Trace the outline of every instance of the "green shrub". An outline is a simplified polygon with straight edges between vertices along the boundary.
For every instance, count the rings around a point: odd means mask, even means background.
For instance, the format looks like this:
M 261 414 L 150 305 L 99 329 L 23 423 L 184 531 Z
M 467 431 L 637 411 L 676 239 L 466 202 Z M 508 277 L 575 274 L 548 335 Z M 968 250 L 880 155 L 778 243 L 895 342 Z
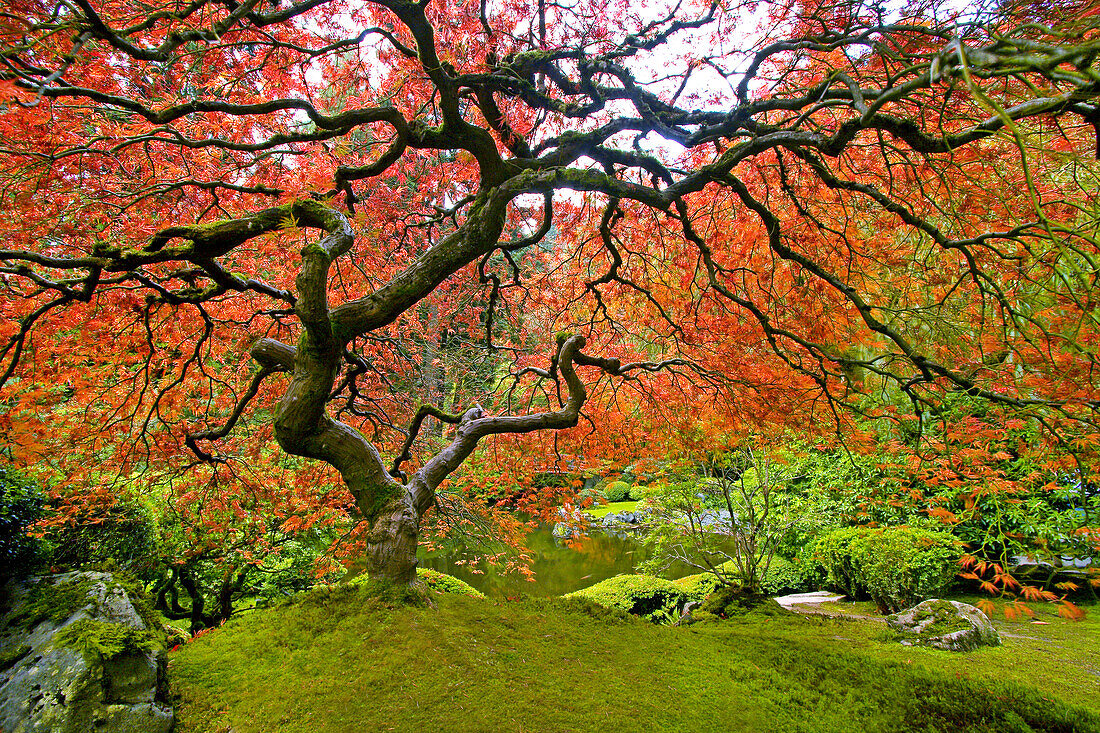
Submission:
M 578 498 L 582 501 L 590 500 L 593 505 L 598 505 L 603 503 L 604 499 L 604 491 L 593 488 L 589 489 L 584 489 L 578 493 Z
M 813 584 L 804 571 L 804 564 L 797 560 L 791 560 L 774 554 L 769 566 L 761 581 L 760 587 L 763 592 L 772 595 L 784 595 L 812 590 Z
M 566 594 L 564 598 L 581 598 L 609 608 L 616 608 L 658 623 L 670 621 L 677 617 L 680 610 L 686 601 L 691 600 L 687 592 L 674 582 L 653 576 L 632 574 L 615 576 L 585 589 Z
M 428 568 L 417 568 L 417 576 L 431 590 L 438 593 L 451 593 L 473 597 L 484 598 L 484 594 L 460 579 Z
M 818 540 L 814 548 L 813 557 L 826 571 L 826 584 L 854 599 L 867 596 L 866 586 L 862 581 L 862 571 L 857 560 L 853 558 L 854 545 L 870 529 L 858 527 L 849 527 L 829 532 Z
M 689 601 L 703 602 L 721 583 L 713 573 L 698 573 L 700 574 L 691 575 L 672 581 L 675 585 L 683 590 Z
M 56 527 L 46 537 L 52 548 L 51 563 L 64 568 L 78 569 L 84 567 L 117 567 L 139 577 L 146 577 L 155 571 L 159 554 L 157 544 L 157 525 L 149 510 L 135 501 L 121 500 L 99 515 Z
M 894 612 L 907 608 L 926 598 L 943 593 L 956 574 L 960 550 L 959 542 L 951 534 L 904 526 L 883 528 L 848 528 L 828 533 L 816 544 L 815 557 L 825 567 L 828 582 L 853 598 L 866 594 L 872 599 L 883 613 Z
M 637 485 L 630 486 L 628 490 L 628 498 L 633 501 L 641 501 L 649 497 L 650 493 L 648 486 Z
M 20 578 L 35 572 L 44 560 L 45 550 L 40 540 L 27 535 L 27 527 L 43 516 L 45 496 L 35 485 L 8 466 L 0 465 L 0 584 L 8 577 Z
M 760 589 L 763 593 L 771 595 L 782 595 L 811 590 L 814 584 L 804 575 L 805 566 L 803 562 L 774 555 L 768 569 L 761 582 Z M 701 601 L 723 583 L 715 573 L 705 572 L 697 575 L 687 576 L 673 582 L 690 594 L 689 600 L 697 600 Z M 734 563 L 729 560 L 717 567 L 720 573 L 735 584 L 739 582 L 739 574 Z
M 608 484 L 604 491 L 604 495 L 608 502 L 622 502 L 628 499 L 630 491 L 630 485 L 623 481 L 616 481 Z

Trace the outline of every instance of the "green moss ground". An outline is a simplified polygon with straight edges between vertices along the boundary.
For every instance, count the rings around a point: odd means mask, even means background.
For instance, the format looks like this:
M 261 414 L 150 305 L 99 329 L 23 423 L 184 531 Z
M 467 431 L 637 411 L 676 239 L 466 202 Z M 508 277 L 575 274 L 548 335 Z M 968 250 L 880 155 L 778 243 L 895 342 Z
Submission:
M 595 518 L 600 519 L 610 513 L 624 511 L 634 511 L 641 502 L 639 501 L 626 501 L 610 503 L 600 506 L 594 506 L 584 511 Z
M 940 668 L 981 680 L 1009 679 L 1028 683 L 1043 693 L 1086 707 L 1100 713 L 1100 606 L 1092 606 L 1084 620 L 1073 622 L 1059 616 L 1055 607 L 1047 604 L 1031 604 L 1037 623 L 1026 617 L 1015 620 L 1006 619 L 1003 612 L 1004 604 L 996 601 L 996 612 L 991 619 L 1002 640 L 1002 646 L 967 652 L 949 652 L 881 642 L 890 636 L 881 620 L 840 622 L 839 635 L 853 650 L 874 654 L 877 658 L 907 664 L 919 663 L 933 669 Z M 822 604 L 823 610 L 832 613 L 876 616 L 873 602 L 857 603 L 842 602 Z M 953 600 L 974 604 L 983 596 L 953 596 Z
M 562 599 L 498 602 L 451 595 L 438 597 L 435 607 L 390 608 L 351 589 L 279 608 L 251 613 L 189 643 L 171 655 L 170 676 L 181 733 L 208 732 L 414 730 L 481 731 L 1024 731 L 1029 730 L 1100 731 L 1094 683 L 1058 677 L 1070 668 L 1023 644 L 957 655 L 884 643 L 882 623 L 821 618 L 775 618 L 754 622 L 701 624 L 682 628 L 658 626 Z M 1094 621 L 1052 632 L 1050 641 L 1094 640 Z M 1067 706 L 1062 696 L 1092 708 Z M 988 683 L 991 671 L 1008 681 Z M 1038 690 L 1024 683 L 1043 682 Z

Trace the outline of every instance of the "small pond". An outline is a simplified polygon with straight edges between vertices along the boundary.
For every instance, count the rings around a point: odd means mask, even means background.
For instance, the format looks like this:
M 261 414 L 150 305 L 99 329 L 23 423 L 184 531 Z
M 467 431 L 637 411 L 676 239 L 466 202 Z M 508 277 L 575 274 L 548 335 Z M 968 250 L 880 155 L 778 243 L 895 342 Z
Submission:
M 470 557 L 465 546 L 456 544 L 445 550 L 420 554 L 420 567 L 430 568 L 459 578 L 486 594 L 495 597 L 517 596 L 523 594 L 533 596 L 555 596 L 581 589 L 618 574 L 634 572 L 635 566 L 649 557 L 648 551 L 638 539 L 594 531 L 585 539 L 566 541 L 553 537 L 551 525 L 534 530 L 527 536 L 527 546 L 533 561 L 531 567 L 535 574 L 533 583 L 518 574 L 504 574 L 498 569 L 485 563 L 467 565 L 463 562 Z M 699 572 L 686 565 L 663 571 L 662 576 L 672 579 Z

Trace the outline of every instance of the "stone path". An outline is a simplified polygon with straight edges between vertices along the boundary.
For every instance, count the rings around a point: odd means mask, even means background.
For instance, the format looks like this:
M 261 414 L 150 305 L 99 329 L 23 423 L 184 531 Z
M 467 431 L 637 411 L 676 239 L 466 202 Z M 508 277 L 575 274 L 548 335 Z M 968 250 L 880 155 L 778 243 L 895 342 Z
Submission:
M 819 591 L 815 592 L 794 594 L 776 597 L 775 599 L 779 604 L 785 608 L 792 609 L 797 605 L 814 605 L 829 602 L 838 601 L 846 597 L 845 596 L 831 593 L 826 591 Z
M 775 597 L 776 601 L 785 608 L 801 614 L 814 614 L 823 616 L 885 622 L 884 617 L 849 612 L 841 608 L 831 607 L 823 607 L 822 604 L 840 601 L 847 597 L 826 591 L 808 592 Z M 998 628 L 999 633 L 1004 637 L 1034 641 L 1044 641 L 1037 637 L 1014 633 Z M 1053 644 L 1054 648 L 1063 648 Z
M 823 591 L 794 594 L 774 598 L 780 605 L 792 611 L 803 614 L 814 614 L 824 616 L 865 620 L 884 621 L 882 617 L 853 613 L 831 606 L 827 607 L 821 604 L 830 603 L 843 600 L 846 596 Z

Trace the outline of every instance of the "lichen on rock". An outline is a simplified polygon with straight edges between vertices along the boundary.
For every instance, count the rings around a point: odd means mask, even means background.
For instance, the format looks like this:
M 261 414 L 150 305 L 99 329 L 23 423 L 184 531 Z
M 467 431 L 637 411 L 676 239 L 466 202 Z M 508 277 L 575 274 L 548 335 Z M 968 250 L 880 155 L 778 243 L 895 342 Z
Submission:
M 107 573 L 80 572 L 31 579 L 4 587 L 0 617 L 0 657 L 9 661 L 0 671 L 0 730 L 16 733 L 75 733 L 94 730 L 98 733 L 167 733 L 173 723 L 173 712 L 166 704 L 165 664 L 166 658 L 160 632 L 141 617 L 141 604 L 133 602 L 123 584 Z
M 901 644 L 928 646 L 949 651 L 968 651 L 984 646 L 998 646 L 1001 642 L 998 633 L 984 613 L 976 607 L 955 601 L 936 599 L 929 599 L 913 607 L 887 617 L 886 622 L 901 638 Z

